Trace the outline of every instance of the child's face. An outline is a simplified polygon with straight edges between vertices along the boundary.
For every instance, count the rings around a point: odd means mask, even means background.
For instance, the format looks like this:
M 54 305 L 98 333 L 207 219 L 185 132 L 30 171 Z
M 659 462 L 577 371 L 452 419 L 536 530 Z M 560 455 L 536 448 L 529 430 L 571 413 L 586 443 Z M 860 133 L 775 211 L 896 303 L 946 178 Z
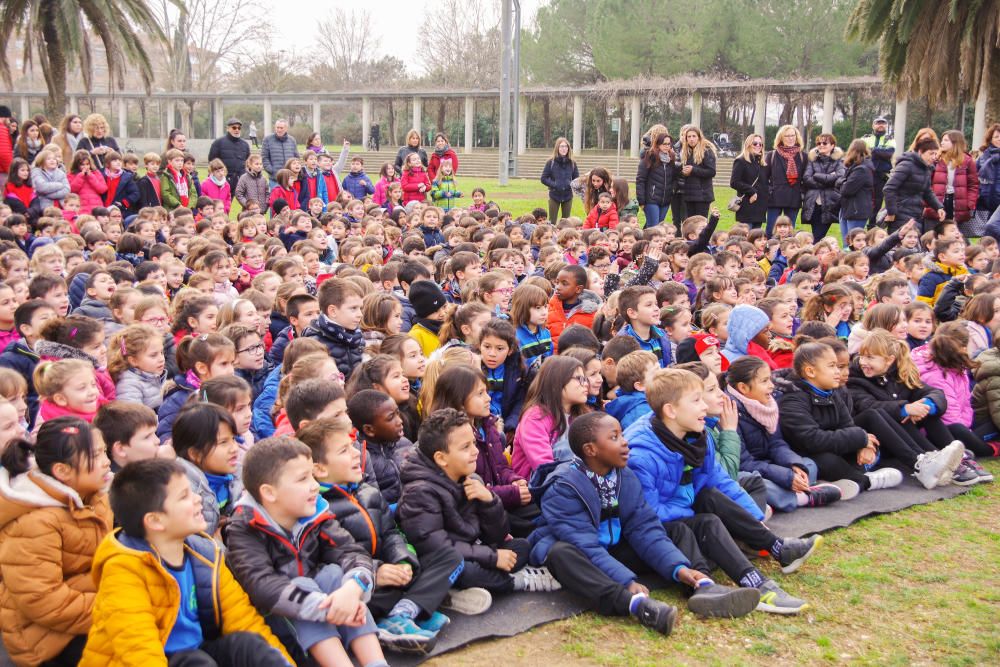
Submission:
M 806 301 L 815 294 L 815 283 L 810 281 L 804 281 L 795 285 L 796 298 L 802 302 Z
M 855 280 L 862 281 L 867 280 L 870 268 L 869 261 L 864 258 L 857 261 L 853 267 Z
M 727 312 L 722 314 L 714 327 L 710 327 L 708 331 L 718 338 L 721 344 L 724 345 L 728 339 L 728 322 L 730 313 Z
M 71 479 L 67 480 L 67 485 L 74 489 L 83 498 L 88 498 L 99 492 L 106 491 L 112 479 L 110 468 L 110 461 L 107 456 L 104 440 L 101 434 L 97 429 L 92 429 L 92 467 L 88 470 L 86 461 L 78 459 L 78 465 L 73 468 Z
M 739 261 L 732 259 L 726 261 L 721 270 L 722 275 L 732 278 L 737 277 L 740 267 Z
M 217 356 L 209 366 L 208 371 L 203 380 L 218 377 L 229 376 L 234 375 L 234 369 L 235 357 L 234 353 L 230 351 L 226 351 Z
M 403 422 L 396 402 L 392 400 L 386 400 L 379 405 L 374 412 L 371 424 L 364 425 L 363 430 L 365 435 L 378 441 L 387 442 L 394 442 L 403 437 Z
M 671 341 L 678 344 L 690 336 L 692 329 L 692 317 L 689 310 L 683 310 L 676 318 L 673 326 L 667 328 L 669 335 Z
M 360 324 L 362 319 L 362 299 L 354 294 L 346 297 L 343 303 L 339 306 L 329 306 L 327 314 L 330 320 L 351 331 L 356 330 Z
M 447 438 L 447 450 L 434 452 L 434 461 L 451 480 L 458 481 L 475 472 L 478 452 L 473 429 L 471 424 L 464 424 L 449 432 Z
M 418 379 L 424 376 L 426 369 L 426 360 L 423 355 L 420 345 L 415 339 L 409 339 L 402 345 L 402 355 L 401 364 L 404 375 L 409 379 Z
M 240 347 L 237 351 L 236 358 L 236 367 L 240 369 L 251 370 L 258 370 L 264 367 L 264 345 L 259 336 L 255 334 L 246 336 L 240 340 Z M 256 310 L 251 307 L 255 316 L 256 318 Z
M 492 335 L 487 335 L 480 340 L 479 349 L 483 364 L 488 368 L 495 369 L 501 366 L 506 360 L 510 353 L 510 347 L 505 340 Z
M 872 377 L 884 375 L 895 361 L 895 357 L 887 357 L 879 355 L 866 354 L 862 353 L 859 357 L 859 366 L 866 377 Z
M 347 431 L 331 431 L 326 436 L 324 443 L 324 460 L 314 462 L 313 468 L 315 478 L 324 482 L 336 484 L 345 484 L 360 483 L 363 478 L 364 472 L 361 465 L 361 455 Z
M 472 392 L 465 400 L 463 406 L 466 413 L 473 419 L 481 419 L 490 416 L 491 399 L 485 384 L 479 380 Z
M 907 329 L 909 335 L 919 340 L 927 340 L 933 332 L 934 328 L 933 316 L 930 310 L 922 308 L 912 312 L 908 320 Z
M 610 208 L 612 201 L 608 198 L 602 198 L 598 200 L 598 208 L 602 211 L 606 211 Z
M 163 345 L 163 341 L 159 339 L 154 339 L 147 344 L 145 348 L 138 355 L 128 357 L 127 361 L 131 365 L 140 370 L 157 376 L 163 373 L 165 366 L 165 359 Z
M 311 516 L 316 512 L 316 506 L 320 486 L 313 476 L 314 466 L 311 457 L 303 455 L 285 463 L 274 485 L 262 485 L 261 494 L 267 505 L 268 512 L 278 520 L 293 523 L 298 519 Z
M 628 444 L 622 433 L 621 427 L 618 421 L 612 417 L 606 415 L 597 424 L 594 431 L 594 441 L 584 445 L 584 454 L 596 467 L 618 469 L 624 468 L 627 464 L 629 453 Z
M 157 175 L 159 170 L 160 166 L 159 162 L 151 162 L 145 162 L 145 168 L 148 174 L 153 176 Z
M 770 328 L 771 332 L 784 337 L 789 337 L 792 335 L 793 323 L 793 317 L 790 307 L 786 304 L 775 305 L 770 322 Z
M 659 313 L 659 309 L 656 302 L 655 294 L 643 294 L 639 299 L 635 308 L 630 308 L 627 314 L 629 318 L 642 325 L 649 326 L 654 326 L 659 324 L 660 320 Z
M 116 285 L 114 280 L 110 274 L 99 274 L 95 278 L 93 287 L 88 290 L 88 294 L 96 299 L 106 302 L 110 299 L 116 289 Z
M 557 276 L 556 293 L 559 299 L 564 302 L 571 302 L 575 301 L 582 291 L 582 286 L 578 285 L 575 278 L 571 273 L 564 271 L 560 271 Z
M 699 360 L 706 365 L 711 373 L 716 375 L 722 371 L 722 357 L 718 345 L 712 345 L 704 350 L 699 356 Z M 650 366 L 651 369 L 656 367 Z
M 698 282 L 703 283 L 715 277 L 716 275 L 717 268 L 714 262 L 706 263 L 692 272 L 693 278 Z
M 805 379 L 819 389 L 827 391 L 832 390 L 840 386 L 840 371 L 837 356 L 832 349 L 828 349 L 819 356 L 814 364 L 807 365 L 804 369 Z
M 71 379 L 58 391 L 52 397 L 53 402 L 60 407 L 67 407 L 82 412 L 93 413 L 97 411 L 100 394 L 94 373 L 85 373 Z
M 65 286 L 57 285 L 47 292 L 44 298 L 46 302 L 50 304 L 61 317 L 65 317 L 68 312 L 70 303 Z
M 703 397 L 706 407 L 708 416 L 719 416 L 722 412 L 725 399 L 725 395 L 721 389 L 717 377 L 711 373 L 703 382 Z
M 729 282 L 721 291 L 713 294 L 717 301 L 730 305 L 736 305 L 739 301 L 739 295 L 737 289 L 733 283 Z
M 228 424 L 220 424 L 217 435 L 215 446 L 202 457 L 200 461 L 194 462 L 205 472 L 218 475 L 232 474 L 236 472 L 239 450 L 239 446 L 235 438 L 237 434 L 233 433 Z
M 0 454 L 4 451 L 11 442 L 25 436 L 25 430 L 21 423 L 17 409 L 12 403 L 4 403 L 0 408 Z
M 953 243 L 948 249 L 941 253 L 938 257 L 939 262 L 948 266 L 961 266 L 964 262 L 964 257 L 965 253 L 964 248 L 961 243 Z
M 666 404 L 663 409 L 663 416 L 675 421 L 683 431 L 691 433 L 699 433 L 703 431 L 705 426 L 705 419 L 708 414 L 708 405 L 703 394 L 703 388 L 686 390 L 675 404 Z

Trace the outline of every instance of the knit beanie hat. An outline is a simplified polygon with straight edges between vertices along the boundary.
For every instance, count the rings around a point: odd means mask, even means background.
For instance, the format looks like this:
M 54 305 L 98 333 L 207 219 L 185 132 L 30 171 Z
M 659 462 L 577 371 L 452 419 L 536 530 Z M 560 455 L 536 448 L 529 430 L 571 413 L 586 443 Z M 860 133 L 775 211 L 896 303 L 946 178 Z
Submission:
M 441 288 L 435 282 L 428 280 L 421 280 L 412 283 L 408 297 L 418 318 L 424 318 L 428 317 L 436 312 L 448 302 Z

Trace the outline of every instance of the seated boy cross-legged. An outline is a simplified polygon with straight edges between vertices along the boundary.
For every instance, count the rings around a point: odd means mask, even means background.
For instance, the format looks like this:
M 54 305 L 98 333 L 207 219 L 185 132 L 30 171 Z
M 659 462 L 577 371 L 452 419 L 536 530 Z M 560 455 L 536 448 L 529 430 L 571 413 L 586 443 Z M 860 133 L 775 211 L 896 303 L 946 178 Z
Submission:
M 98 586 L 93 613 L 93 622 L 80 665 L 87 667 L 114 664 L 197 666 L 227 665 L 235 667 L 278 666 L 293 664 L 276 637 L 271 632 L 225 564 L 220 547 L 205 533 L 206 523 L 201 510 L 201 497 L 193 492 L 182 467 L 174 460 L 149 459 L 127 464 L 117 473 L 110 491 L 110 502 L 120 529 L 106 536 L 94 557 L 93 574 Z
M 527 568 L 530 543 L 524 538 L 509 539 L 508 517 L 499 497 L 487 488 L 475 473 L 478 451 L 472 425 L 465 414 L 452 408 L 444 408 L 429 415 L 420 426 L 417 451 L 405 460 L 401 473 L 403 489 L 397 513 L 398 522 L 421 558 L 443 549 L 454 549 L 464 560 L 464 567 L 455 584 L 456 589 L 482 588 L 494 595 L 516 591 L 543 591 L 559 589 L 559 583 L 543 568 Z
M 628 464 L 641 482 L 645 496 L 673 540 L 677 524 L 683 524 L 695 532 L 701 552 L 742 587 L 754 587 L 761 591 L 760 611 L 793 615 L 807 606 L 804 601 L 791 597 L 750 563 L 733 540 L 738 539 L 754 550 L 766 550 L 781 564 L 783 573 L 794 572 L 812 555 L 823 539 L 817 535 L 804 539 L 777 537 L 762 523 L 764 514 L 742 488 L 728 476 L 718 461 L 714 448 L 705 433 L 706 403 L 703 396 L 704 384 L 693 372 L 679 369 L 660 369 L 651 374 L 646 381 L 647 398 L 653 412 L 635 423 L 624 432 L 631 448 Z
M 388 649 L 426 653 L 433 648 L 439 631 L 450 621 L 447 617 L 436 611 L 448 593 L 451 583 L 461 572 L 464 560 L 453 549 L 443 549 L 423 555 L 419 560 L 408 548 L 405 538 L 397 529 L 389 506 L 377 488 L 363 481 L 361 454 L 351 438 L 349 425 L 332 420 L 320 419 L 300 429 L 296 436 L 311 449 L 313 456 L 313 473 L 320 485 L 321 494 L 328 502 L 340 525 L 372 555 L 375 565 L 375 586 L 368 606 L 377 621 L 380 642 Z
M 290 437 L 271 437 L 256 443 L 247 453 L 243 463 L 244 492 L 225 531 L 229 564 L 256 607 L 280 627 L 280 619 L 288 619 L 298 644 L 321 666 L 352 666 L 347 647 L 361 666 L 378 667 L 386 665 L 376 634 L 376 628 L 365 604 L 374 584 L 373 565 L 370 555 L 338 524 L 313 477 L 313 463 L 308 446 Z
M 655 571 L 669 581 L 676 581 L 694 589 L 688 608 L 700 615 L 730 617 L 746 615 L 756 608 L 761 594 L 753 588 L 731 588 L 715 584 L 708 575 L 709 567 L 698 548 L 692 531 L 675 531 L 685 541 L 676 547 L 643 497 L 641 484 L 626 464 L 630 453 L 617 419 L 599 411 L 576 418 L 569 429 L 569 445 L 576 458 L 569 462 L 546 464 L 535 474 L 540 485 L 542 518 L 531 536 L 533 562 L 544 563 L 567 589 L 590 600 L 602 614 L 633 615 L 645 626 L 670 634 L 677 611 L 671 606 L 648 597 L 648 589 L 637 581 L 636 572 Z

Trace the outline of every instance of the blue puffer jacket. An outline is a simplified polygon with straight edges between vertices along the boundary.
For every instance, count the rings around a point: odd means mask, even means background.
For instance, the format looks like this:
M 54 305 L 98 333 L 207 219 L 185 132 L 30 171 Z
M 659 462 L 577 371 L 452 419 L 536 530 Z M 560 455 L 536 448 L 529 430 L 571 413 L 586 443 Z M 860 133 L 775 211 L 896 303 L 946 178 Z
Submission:
M 158 423 L 156 432 L 161 444 L 171 439 L 172 435 L 172 427 L 180 411 L 191 395 L 198 391 L 189 383 L 184 375 L 179 375 L 174 378 L 174 387 L 167 390 L 162 403 L 158 411 Z
M 314 338 L 323 344 L 345 378 L 349 378 L 355 367 L 362 363 L 365 349 L 365 343 L 363 335 L 360 329 L 349 331 L 342 326 L 330 320 L 324 315 L 320 315 L 303 332 L 303 338 Z
M 605 405 L 605 411 L 618 420 L 621 425 L 622 429 L 626 429 L 643 416 L 652 412 L 646 398 L 645 392 L 637 391 L 624 394 L 619 392 L 618 397 Z
M 746 472 L 757 472 L 766 479 L 785 489 L 790 489 L 794 476 L 793 466 L 797 466 L 805 470 L 802 457 L 795 453 L 781 435 L 780 428 L 773 434 L 768 433 L 765 427 L 753 418 L 741 402 L 736 401 L 739 417 L 738 430 L 742 445 L 740 456 L 740 470 Z
M 342 189 L 350 193 L 356 199 L 364 200 L 365 196 L 374 194 L 375 188 L 370 179 L 364 171 L 356 173 L 350 171 L 342 180 Z
M 634 471 L 642 486 L 646 500 L 652 506 L 661 522 L 665 522 L 694 516 L 692 507 L 695 497 L 705 488 L 716 488 L 741 506 L 757 520 L 763 520 L 763 513 L 750 497 L 726 472 L 717 459 L 713 441 L 707 437 L 706 452 L 702 466 L 691 470 L 691 484 L 681 485 L 685 470 L 685 463 L 682 455 L 668 448 L 653 431 L 650 422 L 651 415 L 642 418 L 627 429 L 624 435 L 630 446 L 629 468 Z
M 691 564 L 669 539 L 656 515 L 643 497 L 643 489 L 635 474 L 628 468 L 618 469 L 619 488 L 617 512 L 610 516 L 603 516 L 598 491 L 580 468 L 582 462 L 573 462 L 546 464 L 538 470 L 537 479 L 542 480 L 541 486 L 533 491 L 533 496 L 540 497 L 541 516 L 537 521 L 538 526 L 529 537 L 532 547 L 530 561 L 537 565 L 543 564 L 552 546 L 558 541 L 567 542 L 577 548 L 596 566 L 610 578 L 624 586 L 636 580 L 636 575 L 607 551 L 624 539 L 645 563 L 655 568 L 662 577 L 676 580 L 676 571 Z
M 279 386 L 282 375 L 282 365 L 278 364 L 270 373 L 265 381 L 261 392 L 256 398 L 253 404 L 253 413 L 251 429 L 256 441 L 273 435 L 276 429 L 270 411 L 276 400 Z
M 39 355 L 32 350 L 22 339 L 17 339 L 8 344 L 0 356 L 0 368 L 8 368 L 17 372 L 26 380 L 28 389 L 26 397 L 27 409 L 26 417 L 29 425 L 29 432 L 33 428 L 39 405 L 39 397 L 33 383 L 33 373 L 39 362 Z

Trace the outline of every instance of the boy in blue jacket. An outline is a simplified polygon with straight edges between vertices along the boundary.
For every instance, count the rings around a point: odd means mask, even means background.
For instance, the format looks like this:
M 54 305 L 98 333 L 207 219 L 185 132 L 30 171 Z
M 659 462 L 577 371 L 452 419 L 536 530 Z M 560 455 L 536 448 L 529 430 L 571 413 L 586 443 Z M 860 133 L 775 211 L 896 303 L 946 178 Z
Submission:
M 647 374 L 659 367 L 659 359 L 651 352 L 644 350 L 636 350 L 625 355 L 617 364 L 617 378 L 618 382 L 617 397 L 605 405 L 605 411 L 618 420 L 623 429 L 627 428 L 641 417 L 650 413 L 651 409 L 647 403 L 644 388 L 644 379 Z
M 680 531 L 681 549 L 675 546 L 644 499 L 639 481 L 626 465 L 630 453 L 616 419 L 596 411 L 575 419 L 569 430 L 569 444 L 576 457 L 573 461 L 551 464 L 539 469 L 542 516 L 532 536 L 531 562 L 544 563 L 566 589 L 584 597 L 604 615 L 635 616 L 640 623 L 669 636 L 676 616 L 676 608 L 648 597 L 648 589 L 637 581 L 636 571 L 654 571 L 668 580 L 682 583 L 695 589 L 687 605 L 694 612 L 703 616 L 737 617 L 750 613 L 758 605 L 759 592 L 716 585 L 708 576 L 709 566 L 698 549 L 694 534 L 689 530 Z M 690 561 L 683 551 L 693 554 Z
M 726 472 L 717 460 L 714 447 L 705 434 L 706 406 L 703 381 L 691 371 L 676 369 L 659 369 L 647 377 L 646 392 L 652 413 L 633 424 L 624 434 L 632 447 L 628 463 L 641 483 L 645 497 L 669 532 L 676 523 L 684 523 L 696 534 L 701 551 L 742 587 L 759 589 L 761 596 L 757 610 L 780 614 L 795 614 L 806 608 L 808 604 L 789 595 L 749 563 L 734 541 L 738 539 L 754 550 L 767 550 L 780 564 L 784 573 L 795 572 L 823 541 L 819 534 L 806 539 L 778 537 L 763 525 L 763 513 L 750 497 Z

